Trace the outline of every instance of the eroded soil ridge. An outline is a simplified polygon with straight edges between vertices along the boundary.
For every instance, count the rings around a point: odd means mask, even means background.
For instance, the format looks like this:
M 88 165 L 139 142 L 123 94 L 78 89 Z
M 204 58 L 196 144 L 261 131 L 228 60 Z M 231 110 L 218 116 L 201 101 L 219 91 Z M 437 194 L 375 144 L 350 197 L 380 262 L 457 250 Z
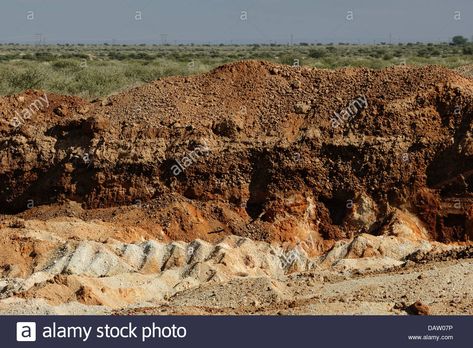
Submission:
M 20 213 L 21 217 L 49 218 L 65 213 L 55 206 L 70 201 L 81 204 L 80 216 L 84 219 L 100 218 L 140 227 L 150 236 L 189 241 L 199 238 L 207 240 L 230 234 L 266 241 L 304 243 L 317 254 L 333 248 L 334 241 L 367 233 L 377 235 L 386 230 L 403 214 L 408 214 L 411 237 L 444 242 L 467 242 L 473 238 L 473 85 L 471 80 L 443 67 L 396 67 L 379 70 L 351 68 L 334 71 L 280 66 L 258 61 L 248 61 L 226 65 L 203 75 L 167 78 L 94 102 L 36 91 L 0 98 L 0 213 Z

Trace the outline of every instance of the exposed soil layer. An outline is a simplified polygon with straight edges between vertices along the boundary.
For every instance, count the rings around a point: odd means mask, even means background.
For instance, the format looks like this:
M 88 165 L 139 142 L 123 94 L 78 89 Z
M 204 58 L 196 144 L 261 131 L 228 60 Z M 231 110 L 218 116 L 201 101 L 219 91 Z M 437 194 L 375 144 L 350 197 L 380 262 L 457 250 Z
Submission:
M 426 239 L 444 242 L 468 242 L 473 236 L 473 81 L 443 67 L 395 67 L 382 70 L 344 69 L 334 71 L 280 66 L 258 61 L 231 63 L 199 76 L 166 78 L 102 100 L 89 102 L 73 97 L 47 95 L 48 103 L 38 104 L 37 100 L 46 95 L 40 91 L 28 91 L 21 95 L 0 97 L 0 214 L 18 214 L 23 218 L 49 219 L 54 216 L 74 215 L 85 220 L 96 219 L 141 228 L 144 236 L 189 241 L 198 238 L 211 241 L 221 236 L 230 234 L 273 242 L 311 241 L 309 248 L 319 254 L 330 249 L 335 241 L 365 233 L 377 235 L 394 220 L 395 209 L 414 216 L 419 235 L 426 231 Z M 74 202 L 67 210 L 50 204 Z M 30 109 L 29 116 L 14 120 L 26 109 Z

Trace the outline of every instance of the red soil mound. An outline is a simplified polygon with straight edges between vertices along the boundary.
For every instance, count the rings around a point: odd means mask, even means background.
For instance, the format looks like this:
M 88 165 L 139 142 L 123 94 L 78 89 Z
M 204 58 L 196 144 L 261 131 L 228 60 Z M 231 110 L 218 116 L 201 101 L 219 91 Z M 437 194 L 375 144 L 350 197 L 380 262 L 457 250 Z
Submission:
M 238 234 L 260 239 L 285 241 L 312 237 L 324 248 L 333 240 L 364 232 L 376 233 L 389 219 L 393 207 L 412 212 L 423 220 L 432 238 L 442 241 L 463 241 L 473 238 L 473 82 L 447 69 L 439 67 L 398 67 L 381 70 L 345 69 L 333 71 L 280 66 L 254 60 L 226 65 L 199 76 L 166 78 L 90 104 L 78 98 L 48 95 L 49 104 L 36 107 L 28 118 L 15 127 L 10 120 L 45 94 L 31 90 L 22 95 L 0 98 L 0 110 L 3 120 L 0 124 L 0 213 L 23 213 L 24 216 L 51 216 L 51 210 L 28 208 L 70 200 L 81 203 L 85 209 L 109 208 L 79 212 L 82 217 L 133 222 L 154 233 L 162 232 L 174 239 L 211 238 L 215 234 Z

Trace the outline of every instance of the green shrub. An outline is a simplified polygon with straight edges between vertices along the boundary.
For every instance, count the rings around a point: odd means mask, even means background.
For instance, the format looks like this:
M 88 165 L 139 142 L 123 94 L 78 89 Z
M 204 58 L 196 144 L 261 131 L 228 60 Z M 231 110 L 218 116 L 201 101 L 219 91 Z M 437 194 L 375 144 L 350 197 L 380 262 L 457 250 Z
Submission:
M 51 66 L 56 69 L 75 69 L 80 67 L 79 63 L 73 60 L 72 60 L 60 59 L 62 60 L 58 60 L 52 63 Z
M 473 46 L 471 45 L 469 46 L 467 46 L 462 49 L 463 54 L 468 55 L 473 55 Z
M 22 91 L 27 89 L 31 89 L 40 88 L 44 82 L 47 76 L 44 70 L 38 67 L 30 67 L 25 70 L 15 71 L 16 70 L 10 71 L 6 78 L 10 87 L 16 91 Z
M 308 57 L 319 59 L 327 56 L 328 53 L 327 50 L 323 49 L 316 48 L 310 50 L 308 55 L 310 56 Z

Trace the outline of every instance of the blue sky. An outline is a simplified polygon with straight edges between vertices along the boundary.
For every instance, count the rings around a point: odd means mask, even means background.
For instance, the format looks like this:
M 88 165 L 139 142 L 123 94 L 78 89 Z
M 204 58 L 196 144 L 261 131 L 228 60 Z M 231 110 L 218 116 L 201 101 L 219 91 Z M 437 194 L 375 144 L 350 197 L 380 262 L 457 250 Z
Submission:
M 273 0 L 79 0 L 0 0 L 0 42 L 11 42 L 30 43 L 38 40 L 40 33 L 47 43 L 72 42 L 161 43 L 165 41 L 171 43 L 281 43 L 296 42 L 342 42 L 363 43 L 384 42 L 447 41 L 456 34 L 473 37 L 473 0 Z M 27 20 L 28 11 L 33 11 L 35 19 Z M 247 20 L 241 20 L 242 10 L 247 12 Z M 141 11 L 142 20 L 135 20 L 137 11 Z M 353 21 L 346 20 L 350 10 L 353 14 Z M 460 20 L 455 20 L 456 11 L 460 11 Z

